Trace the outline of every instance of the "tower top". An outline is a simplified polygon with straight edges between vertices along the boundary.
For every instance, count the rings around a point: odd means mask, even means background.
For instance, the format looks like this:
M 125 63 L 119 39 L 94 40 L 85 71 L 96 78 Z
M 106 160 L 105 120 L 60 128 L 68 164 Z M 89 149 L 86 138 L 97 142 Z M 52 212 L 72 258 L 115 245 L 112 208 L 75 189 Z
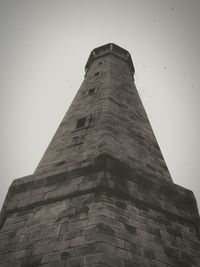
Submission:
M 131 72 L 132 76 L 134 76 L 135 71 L 131 56 L 129 52 L 128 51 L 113 43 L 108 43 L 108 44 L 98 47 L 92 50 L 92 52 L 91 52 L 85 67 L 86 74 L 91 65 L 94 60 L 105 56 L 106 55 L 112 54 L 120 58 L 127 63 Z

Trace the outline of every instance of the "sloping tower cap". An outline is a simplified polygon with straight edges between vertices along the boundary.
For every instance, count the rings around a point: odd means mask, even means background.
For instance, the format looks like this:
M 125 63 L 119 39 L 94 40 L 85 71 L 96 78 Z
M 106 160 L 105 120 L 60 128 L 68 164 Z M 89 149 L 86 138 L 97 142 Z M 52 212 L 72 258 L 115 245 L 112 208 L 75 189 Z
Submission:
M 128 51 L 113 43 L 108 43 L 108 44 L 98 47 L 92 50 L 86 64 L 85 68 L 85 72 L 87 72 L 89 69 L 91 65 L 94 60 L 105 56 L 106 55 L 112 54 L 119 58 L 127 63 L 132 74 L 133 77 L 135 72 L 135 71 L 131 56 L 129 52 Z

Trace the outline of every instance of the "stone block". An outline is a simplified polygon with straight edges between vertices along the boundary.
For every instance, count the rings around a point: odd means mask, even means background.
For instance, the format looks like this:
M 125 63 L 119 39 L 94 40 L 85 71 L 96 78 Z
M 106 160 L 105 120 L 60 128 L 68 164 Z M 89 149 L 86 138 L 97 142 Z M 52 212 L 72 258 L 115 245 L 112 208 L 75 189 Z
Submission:
M 129 218 L 128 223 L 129 225 L 134 227 L 139 230 L 145 230 L 146 228 L 144 223 L 140 222 L 136 221 L 138 220 L 132 219 Z
M 83 261 L 83 257 L 73 257 L 75 258 L 67 259 L 66 262 L 66 266 L 64 267 L 80 267 L 84 265 L 82 265 Z
M 124 240 L 121 239 L 110 235 L 108 234 L 102 233 L 98 233 L 96 234 L 92 234 L 87 236 L 86 239 L 86 244 L 92 243 L 95 242 L 104 242 L 112 245 L 115 246 L 119 247 L 124 248 Z
M 94 254 L 86 255 L 84 258 L 83 262 L 85 266 L 99 263 L 105 263 L 105 257 L 103 256 L 106 256 L 102 253 L 96 253 Z
M 139 230 L 137 230 L 137 234 L 139 238 L 146 239 L 147 240 L 154 241 L 155 240 L 155 236 L 152 234 L 145 231 Z
M 76 191 L 77 191 L 78 187 L 78 185 L 76 184 L 71 184 L 73 185 L 69 185 L 64 187 L 60 187 L 60 188 L 53 191 L 48 192 L 46 193 L 44 198 L 45 200 L 56 199 L 60 198 L 69 194 L 71 194 Z
M 24 258 L 32 256 L 32 249 L 25 249 L 21 250 L 17 250 L 15 253 L 15 258 L 18 259 Z
M 103 215 L 99 216 L 97 216 L 89 218 L 88 225 L 95 225 L 100 223 L 104 223 L 108 225 L 114 229 L 117 229 L 122 230 L 124 228 L 123 223 L 117 221 L 112 218 L 107 217 Z
M 11 252 L 9 253 L 8 253 L 0 255 L 0 264 L 3 263 L 10 262 L 8 261 L 15 260 L 16 256 L 16 252 Z
M 141 264 L 136 263 L 132 261 L 125 261 L 125 267 L 141 267 Z
M 83 219 L 85 220 L 81 220 L 72 222 L 69 223 L 68 228 L 69 232 L 71 230 L 80 229 L 86 226 L 87 226 L 88 222 L 88 219 Z
M 59 257 L 59 253 L 57 252 L 52 252 L 47 254 L 46 254 L 42 256 L 42 260 L 41 263 L 47 263 L 51 262 L 58 261 Z
M 7 263 L 3 263 L 2 262 L 1 267 L 20 267 L 21 265 L 21 260 L 13 260 L 15 261 L 11 261 Z
M 144 256 L 151 259 L 155 259 L 155 251 L 154 250 L 150 248 L 145 248 L 147 249 L 143 249 L 143 256 Z
M 20 199 L 17 203 L 17 208 L 20 209 L 21 209 L 31 204 L 31 198 L 29 197 L 25 197 L 27 198 Z
M 77 256 L 85 256 L 85 255 L 94 253 L 101 252 L 101 246 L 100 248 L 99 243 L 95 242 L 97 243 L 92 243 L 81 246 L 75 248 L 74 255 Z
M 33 206 L 37 206 L 39 202 L 40 203 L 43 202 L 45 194 L 43 193 L 39 193 L 41 194 L 38 194 L 31 196 L 30 205 Z
M 160 262 L 155 260 L 151 260 L 150 267 L 169 267 L 170 266 L 170 267 L 174 265 L 172 265 L 171 266 L 169 265 L 165 263 Z
M 67 233 L 64 235 L 65 239 L 68 239 L 66 240 L 70 239 L 77 238 L 75 237 L 80 236 L 81 230 L 80 229 L 70 230 L 68 229 Z
M 12 239 L 16 234 L 17 231 L 15 229 L 14 231 L 2 232 L 0 234 L 0 240 Z
M 154 250 L 154 251 L 158 251 L 159 252 L 164 253 L 164 249 L 163 245 L 158 243 L 147 240 L 146 242 L 147 246 L 147 248 L 150 248 Z
M 124 247 L 126 251 L 129 251 L 133 253 L 138 255 L 142 255 L 142 252 L 143 248 L 140 244 L 127 241 L 124 242 Z
M 128 224 L 125 224 L 125 230 L 129 233 L 133 235 L 136 235 L 137 234 L 137 230 L 136 227 L 132 226 Z
M 26 221 L 25 226 L 39 225 L 42 224 L 46 225 L 46 226 L 50 224 L 56 223 L 58 219 L 58 215 L 56 214 L 49 214 L 47 209 L 47 214 L 44 215 L 46 216 L 35 216 L 35 217 L 30 219 Z
M 173 263 L 172 259 L 168 257 L 165 253 L 155 252 L 155 259 L 160 262 L 167 264 L 171 265 L 169 266 L 173 265 Z
M 73 248 L 69 248 L 69 249 L 63 251 L 61 250 L 63 252 L 60 253 L 60 257 L 63 261 L 65 259 L 72 258 L 74 256 L 74 252 L 73 254 L 74 250 Z
M 54 251 L 61 251 L 67 249 L 69 246 L 70 240 L 63 240 L 55 242 Z
M 116 248 L 116 253 L 115 255 L 119 258 L 123 260 L 126 260 L 131 261 L 133 257 L 132 254 L 132 252 L 125 250 L 127 249 Z
M 107 217 L 110 218 L 115 219 L 115 212 L 112 211 L 102 207 L 103 208 L 99 208 L 92 212 L 90 214 L 91 217 L 100 216 L 102 215 Z
M 54 247 L 54 243 L 49 243 L 51 244 L 38 245 L 34 247 L 32 254 L 35 255 L 46 254 L 53 251 Z
M 75 214 L 84 213 L 88 214 L 88 213 L 90 209 L 88 206 L 89 205 L 84 205 L 86 206 L 82 206 L 76 207 L 75 212 Z
M 75 208 L 73 208 L 71 209 L 63 210 L 60 214 L 59 218 L 60 216 L 60 218 L 67 217 L 68 221 L 69 220 L 75 215 Z
M 55 236 L 59 235 L 60 225 L 58 224 L 55 225 L 49 226 L 45 228 L 39 229 L 41 230 L 36 230 L 32 232 L 28 233 L 25 233 L 23 240 L 23 242 L 34 242 L 32 241 L 43 239 L 41 240 Z
M 42 257 L 40 256 L 31 256 L 33 257 L 28 257 L 22 260 L 21 263 L 20 267 L 28 267 L 39 266 L 41 262 Z
M 66 223 L 62 223 L 60 229 L 59 235 L 63 235 L 63 234 L 67 233 L 69 223 L 67 222 L 68 223 L 64 222 Z
M 55 261 L 50 263 L 43 264 L 40 266 L 45 267 L 66 267 L 65 263 L 66 264 L 65 259 L 64 261 L 60 260 L 59 261 Z
M 116 231 L 116 229 L 111 227 L 111 226 L 105 223 L 98 223 L 97 225 L 96 223 L 96 228 L 100 231 L 98 232 L 102 232 L 107 233 L 111 235 L 115 235 Z
M 87 182 L 85 182 L 85 181 L 81 183 L 78 188 L 78 191 L 82 191 L 92 189 L 94 186 L 94 182 L 93 181 Z
M 80 236 L 82 237 L 77 237 L 73 239 L 70 240 L 70 247 L 75 247 L 79 246 L 84 245 L 85 241 L 85 236 Z

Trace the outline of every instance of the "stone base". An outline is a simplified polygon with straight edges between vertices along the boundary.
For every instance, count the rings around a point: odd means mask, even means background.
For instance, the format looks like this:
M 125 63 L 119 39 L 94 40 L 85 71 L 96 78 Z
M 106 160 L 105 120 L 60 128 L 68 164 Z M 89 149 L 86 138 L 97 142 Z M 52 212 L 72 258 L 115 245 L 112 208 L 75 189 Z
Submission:
M 94 164 L 60 174 L 45 177 L 31 176 L 15 180 L 10 188 L 1 214 L 0 247 L 0 266 L 6 267 L 10 266 L 21 267 L 40 266 L 47 267 L 76 267 L 83 266 L 138 267 L 170 267 L 174 266 L 187 267 L 200 266 L 200 260 L 199 217 L 196 202 L 192 192 L 172 183 L 160 183 L 149 180 L 147 175 L 131 169 L 125 164 L 107 155 L 102 155 L 96 159 Z

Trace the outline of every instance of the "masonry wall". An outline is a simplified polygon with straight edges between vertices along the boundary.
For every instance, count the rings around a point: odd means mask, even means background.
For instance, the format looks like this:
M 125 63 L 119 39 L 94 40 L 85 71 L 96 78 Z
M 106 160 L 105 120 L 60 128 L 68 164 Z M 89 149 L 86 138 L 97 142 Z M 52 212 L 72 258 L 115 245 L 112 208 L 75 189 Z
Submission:
M 127 267 L 139 266 L 148 267 L 195 267 L 200 266 L 199 250 L 200 252 L 198 213 L 194 197 L 192 192 L 176 185 L 163 185 L 135 175 L 128 167 L 120 164 L 119 160 L 105 156 L 97 161 L 95 165 L 69 173 L 63 173 L 62 175 L 43 178 L 33 182 L 32 177 L 28 177 L 14 183 L 12 192 L 6 206 L 6 212 L 0 232 L 0 266 L 6 267 L 11 266 L 27 267 L 34 266 L 57 267 L 55 266 L 86 267 L 94 266 Z
M 87 64 L 86 76 L 69 110 L 66 114 L 37 168 L 34 174 L 26 177 L 14 180 L 10 187 L 0 215 L 0 267 L 103 267 L 200 267 L 200 229 L 198 209 L 192 192 L 173 183 L 142 104 L 134 84 L 133 75 L 134 70 L 129 53 L 113 44 L 108 44 L 93 51 Z M 81 127 L 77 127 L 77 122 L 84 117 L 84 123 Z
M 107 54 L 93 61 L 79 90 L 45 153 L 34 174 L 46 174 L 69 170 L 69 168 L 76 168 L 82 164 L 86 164 L 94 161 L 95 157 L 103 153 L 108 153 L 117 157 L 122 161 L 126 162 L 137 170 L 142 169 L 149 173 L 149 177 L 153 179 L 165 181 L 172 181 L 172 180 L 146 114 L 134 83 L 133 77 L 126 62 L 112 54 Z M 77 129 L 76 125 L 79 118 L 87 117 L 87 122 L 85 126 Z M 94 94 L 89 94 L 89 89 L 95 89 Z M 78 142 L 74 143 L 72 138 L 79 138 Z

